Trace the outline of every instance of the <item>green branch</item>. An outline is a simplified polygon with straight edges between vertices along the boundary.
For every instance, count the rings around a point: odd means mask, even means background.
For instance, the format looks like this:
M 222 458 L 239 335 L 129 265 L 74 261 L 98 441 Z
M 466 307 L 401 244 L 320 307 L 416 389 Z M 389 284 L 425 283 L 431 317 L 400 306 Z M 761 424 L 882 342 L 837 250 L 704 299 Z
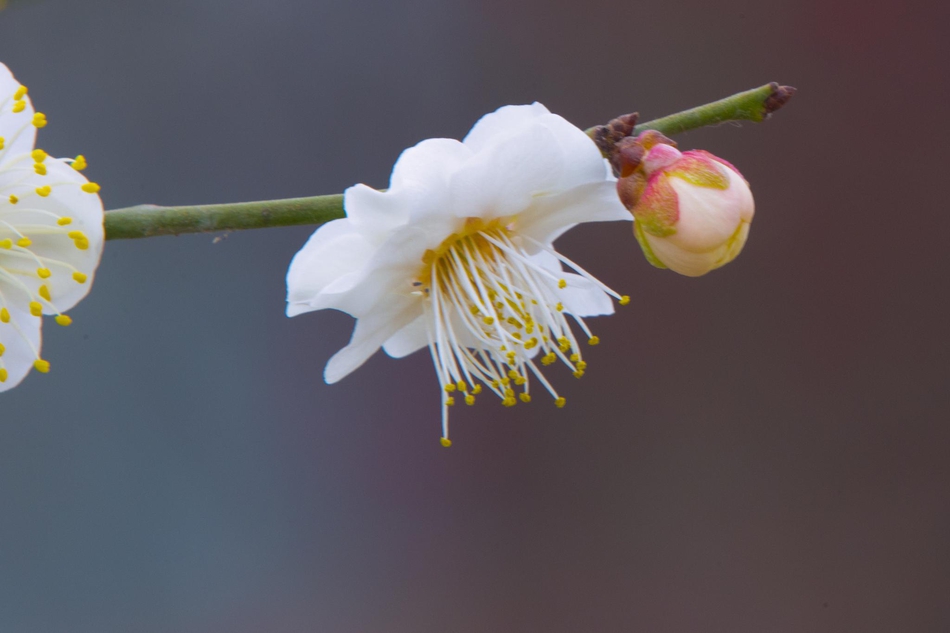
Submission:
M 165 207 L 153 205 L 142 205 L 109 211 L 105 215 L 106 239 L 127 239 L 191 233 L 240 230 L 297 225 L 314 225 L 345 217 L 342 194 L 267 201 L 191 206 Z M 655 129 L 667 135 L 672 135 L 699 127 L 718 124 L 730 120 L 762 121 L 790 99 L 795 89 L 773 83 L 765 86 L 734 95 L 724 99 L 638 125 L 632 128 L 634 134 L 649 129 Z

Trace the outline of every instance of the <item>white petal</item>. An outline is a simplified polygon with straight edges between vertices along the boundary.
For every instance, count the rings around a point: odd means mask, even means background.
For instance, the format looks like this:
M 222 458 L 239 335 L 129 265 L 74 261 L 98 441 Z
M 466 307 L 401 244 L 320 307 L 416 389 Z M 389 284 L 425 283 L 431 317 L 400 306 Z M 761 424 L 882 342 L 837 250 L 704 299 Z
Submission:
M 418 296 L 411 294 L 418 289 L 411 284 L 422 268 L 422 257 L 429 239 L 425 232 L 414 228 L 397 231 L 380 247 L 374 250 L 367 262 L 351 274 L 338 279 L 322 289 L 320 293 L 308 302 L 310 310 L 329 308 L 340 310 L 358 318 L 378 310 L 392 301 L 412 297 L 418 304 Z
M 6 296 L 7 306 L 11 316 L 10 323 L 0 323 L 0 344 L 4 344 L 5 350 L 0 360 L 8 373 L 7 380 L 0 384 L 0 392 L 8 390 L 18 385 L 31 370 L 41 347 L 41 319 L 36 317 L 10 303 L 10 297 Z
M 394 358 L 401 358 L 413 353 L 427 346 L 429 343 L 424 316 L 420 316 L 394 334 L 384 343 L 383 348 L 388 355 Z
M 0 168 L 13 157 L 30 152 L 34 149 L 36 134 L 36 129 L 32 124 L 34 110 L 29 96 L 24 97 L 25 108 L 17 113 L 13 112 L 14 100 L 14 95 L 21 85 L 13 76 L 7 67 L 0 62 L 0 137 L 4 137 L 4 147 L 0 151 Z
M 333 220 L 320 227 L 292 260 L 287 276 L 288 301 L 287 314 L 292 316 L 315 309 L 316 299 L 328 286 L 343 279 L 349 279 L 351 288 L 359 279 L 358 272 L 369 262 L 376 249 L 361 233 L 356 230 L 348 219 Z M 337 286 L 336 292 L 344 292 L 350 288 Z
M 559 288 L 557 280 L 545 278 L 544 283 L 550 295 L 562 303 L 566 312 L 582 317 L 614 314 L 614 305 L 609 295 L 597 284 L 580 275 L 564 271 L 564 267 L 556 257 L 547 251 L 540 251 L 531 256 L 531 260 L 544 268 L 553 272 L 558 279 L 564 279 L 568 285 L 564 288 Z
M 696 253 L 713 250 L 730 238 L 738 228 L 742 219 L 742 192 L 735 181 L 741 182 L 741 189 L 747 192 L 749 187 L 731 170 L 727 170 L 733 181 L 726 190 L 694 185 L 674 176 L 668 180 L 677 194 L 679 208 L 679 218 L 676 225 L 676 232 L 667 239 L 681 248 Z
M 478 217 L 489 219 L 516 214 L 529 206 L 533 196 L 562 190 L 561 177 L 563 167 L 556 140 L 550 130 L 537 123 L 529 123 L 516 133 L 507 135 L 478 152 L 462 169 L 454 174 L 451 183 L 451 212 L 460 217 Z
M 383 234 L 405 224 L 408 219 L 411 206 L 405 195 L 397 195 L 390 191 L 382 191 L 374 189 L 363 184 L 358 184 L 347 189 L 344 193 L 344 207 L 347 217 L 352 226 L 362 231 L 369 239 L 378 234 Z
M 390 190 L 410 189 L 418 189 L 430 192 L 447 186 L 449 177 L 473 155 L 472 149 L 454 139 L 437 138 L 425 140 L 402 152 L 394 167 L 390 182 Z
M 613 182 L 602 181 L 582 185 L 556 195 L 536 197 L 528 208 L 518 215 L 516 222 L 516 231 L 542 243 L 551 243 L 564 232 L 576 224 L 583 222 L 622 221 L 632 221 L 632 216 L 620 202 Z
M 603 180 L 609 172 L 600 152 L 590 138 L 581 130 L 561 117 L 551 113 L 540 102 L 530 105 L 506 106 L 481 118 L 462 142 L 479 153 L 510 135 L 516 135 L 532 124 L 541 124 L 551 132 L 556 144 L 543 150 L 555 153 L 557 162 L 561 163 L 560 189 L 564 190 L 586 182 Z
M 40 279 L 34 274 L 39 265 L 33 260 L 22 258 L 13 259 L 9 254 L 0 253 L 0 260 L 17 262 L 15 267 L 30 271 L 20 279 L 36 293 L 42 284 L 49 289 L 54 310 L 44 304 L 44 313 L 53 314 L 69 310 L 87 295 L 92 285 L 104 245 L 103 208 L 99 194 L 83 192 L 80 187 L 89 181 L 61 159 L 46 158 L 47 175 L 39 176 L 32 171 L 32 161 L 23 181 L 13 187 L 0 185 L 0 200 L 14 193 L 21 199 L 16 205 L 3 204 L 0 219 L 18 228 L 33 242 L 28 248 L 52 274 L 48 279 Z M 80 232 L 87 237 L 88 248 L 81 249 L 65 234 L 68 232 Z M 50 185 L 51 193 L 45 197 L 37 195 L 35 188 Z M 85 283 L 77 283 L 72 276 L 74 270 L 86 274 Z M 71 224 L 61 228 L 56 222 L 58 217 L 70 218 Z M 9 170 L 2 173 L 4 182 L 9 174 Z M 39 225 L 49 228 L 47 234 Z M 5 235 L 15 238 L 12 232 Z
M 332 385 L 359 367 L 374 354 L 387 339 L 418 316 L 418 307 L 414 301 L 406 299 L 399 301 L 395 301 L 385 309 L 359 317 L 349 344 L 334 355 L 327 364 L 324 373 L 325 382 Z

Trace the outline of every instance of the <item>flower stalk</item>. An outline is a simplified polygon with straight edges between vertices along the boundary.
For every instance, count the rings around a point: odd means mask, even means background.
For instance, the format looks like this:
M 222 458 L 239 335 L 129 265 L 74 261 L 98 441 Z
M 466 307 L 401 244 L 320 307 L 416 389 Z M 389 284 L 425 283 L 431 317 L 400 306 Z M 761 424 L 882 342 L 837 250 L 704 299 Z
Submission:
M 299 225 L 315 225 L 345 217 L 342 194 L 327 195 L 267 201 L 168 207 L 147 204 L 107 211 L 105 215 L 105 227 L 106 239 L 129 239 L 181 234 L 240 230 Z M 637 125 L 633 129 L 634 135 L 646 130 L 656 130 L 668 136 L 698 128 L 735 120 L 762 122 L 787 102 L 795 92 L 794 88 L 773 83 L 719 100 Z

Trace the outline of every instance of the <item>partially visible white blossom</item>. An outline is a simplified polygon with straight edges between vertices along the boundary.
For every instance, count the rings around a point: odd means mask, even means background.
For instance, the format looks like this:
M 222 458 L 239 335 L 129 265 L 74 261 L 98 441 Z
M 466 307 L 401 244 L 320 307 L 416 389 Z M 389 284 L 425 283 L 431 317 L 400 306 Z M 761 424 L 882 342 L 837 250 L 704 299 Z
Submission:
M 443 404 L 443 445 L 448 446 L 448 407 L 462 401 L 471 406 L 482 391 L 491 391 L 507 406 L 532 400 L 535 380 L 560 408 L 565 402 L 540 369 L 560 361 L 577 377 L 584 375 L 583 345 L 599 343 L 583 318 L 613 313 L 612 297 L 625 305 L 630 298 L 620 296 L 554 250 L 553 240 L 579 222 L 631 219 L 617 197 L 614 182 L 599 151 L 585 133 L 537 103 L 529 106 L 508 106 L 482 118 L 463 141 L 431 138 L 403 152 L 395 166 L 388 191 L 379 191 L 360 184 L 345 191 L 346 217 L 320 227 L 295 257 L 288 273 L 288 316 L 332 307 L 358 318 L 350 344 L 333 356 L 325 368 L 325 380 L 332 384 L 356 369 L 381 347 L 397 359 L 428 346 L 436 370 Z
M 87 163 L 82 156 L 72 159 L 56 159 L 35 148 L 36 131 L 47 124 L 45 115 L 34 111 L 26 87 L 17 82 L 5 65 L 0 64 L 0 392 L 15 387 L 34 368 L 43 373 L 50 371 L 50 363 L 41 357 L 41 315 L 51 315 L 59 325 L 68 326 L 72 320 L 65 313 L 88 294 L 103 246 L 103 207 L 98 194 L 99 186 L 86 180 L 79 172 Z

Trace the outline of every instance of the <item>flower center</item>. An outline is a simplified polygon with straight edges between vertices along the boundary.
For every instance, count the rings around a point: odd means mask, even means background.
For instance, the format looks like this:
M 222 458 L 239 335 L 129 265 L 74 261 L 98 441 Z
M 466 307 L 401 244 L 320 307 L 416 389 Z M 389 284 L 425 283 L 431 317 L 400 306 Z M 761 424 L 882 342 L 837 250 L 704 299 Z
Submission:
M 618 295 L 552 249 L 534 241 L 517 235 L 505 221 L 485 222 L 477 218 L 469 218 L 462 232 L 451 236 L 435 250 L 426 252 L 418 281 L 422 289 L 431 352 L 443 395 L 443 445 L 448 446 L 448 407 L 454 406 L 457 393 L 471 406 L 484 385 L 498 396 L 505 407 L 531 401 L 531 377 L 535 378 L 552 397 L 557 407 L 563 407 L 566 402 L 543 375 L 538 365 L 547 366 L 560 361 L 578 378 L 584 375 L 587 365 L 583 360 L 581 347 L 567 319 L 570 310 L 565 308 L 570 278 L 576 285 L 579 275 L 566 275 L 549 255 L 574 268 L 580 276 L 594 283 L 625 306 L 630 297 Z M 579 316 L 570 314 L 591 346 L 600 343 Z M 524 247 L 528 245 L 535 247 L 531 255 Z

